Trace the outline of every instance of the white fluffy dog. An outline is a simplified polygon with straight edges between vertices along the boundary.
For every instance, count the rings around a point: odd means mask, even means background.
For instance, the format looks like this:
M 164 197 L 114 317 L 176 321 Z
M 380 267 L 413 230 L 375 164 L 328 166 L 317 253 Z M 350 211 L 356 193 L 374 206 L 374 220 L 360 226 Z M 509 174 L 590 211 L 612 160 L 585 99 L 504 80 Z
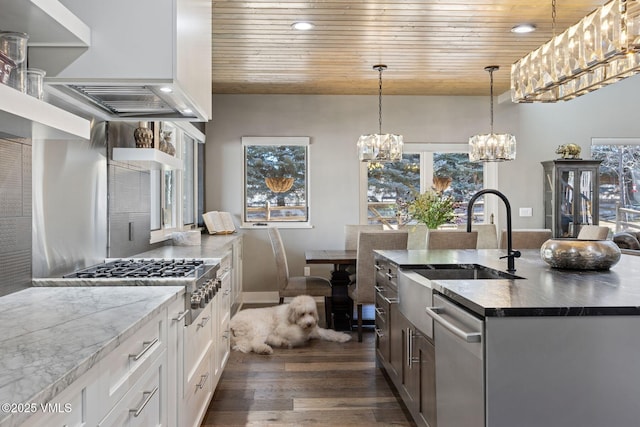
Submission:
M 322 328 L 317 325 L 318 317 L 316 302 L 312 297 L 304 295 L 293 298 L 290 303 L 271 307 L 240 310 L 230 321 L 232 349 L 247 353 L 252 351 L 259 354 L 273 354 L 273 347 L 286 347 L 290 348 L 299 346 L 311 339 L 320 339 L 337 342 L 345 342 L 351 339 L 350 335 L 332 330 Z

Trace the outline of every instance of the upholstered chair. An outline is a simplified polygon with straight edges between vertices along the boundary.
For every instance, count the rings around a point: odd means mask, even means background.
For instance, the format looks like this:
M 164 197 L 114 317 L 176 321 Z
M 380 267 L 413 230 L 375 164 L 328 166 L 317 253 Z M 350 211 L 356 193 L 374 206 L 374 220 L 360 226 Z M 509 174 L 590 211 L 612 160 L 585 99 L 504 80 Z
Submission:
M 577 239 L 582 240 L 607 240 L 610 230 L 608 227 L 595 225 L 583 225 L 580 229 L 578 234 Z
M 312 276 L 290 276 L 286 254 L 283 242 L 277 227 L 269 227 L 268 232 L 276 263 L 277 280 L 279 295 L 279 301 L 281 305 L 285 298 L 294 297 L 300 295 L 308 295 L 316 297 L 325 297 L 325 311 L 327 322 L 329 322 L 331 309 L 330 298 L 332 294 L 331 282 L 327 278 Z
M 345 250 L 356 250 L 358 242 L 358 236 L 360 231 L 383 231 L 383 224 L 368 224 L 364 225 L 354 224 L 348 224 L 344 226 L 345 236 Z
M 456 230 L 429 230 L 427 237 L 427 249 L 476 249 L 478 237 L 478 231 L 472 231 L 468 233 L 466 231 Z
M 498 240 L 497 229 L 495 224 L 472 224 L 472 231 L 478 231 L 478 236 L 476 249 L 498 249 Z M 466 231 L 466 224 L 459 224 L 458 229 L 462 231 Z
M 375 263 L 374 250 L 380 250 L 407 249 L 408 231 L 388 230 L 390 231 L 368 232 L 359 232 L 357 252 L 357 264 L 356 281 L 349 285 L 349 296 L 353 300 L 357 313 L 357 321 L 358 341 L 362 341 L 363 313 L 363 304 L 375 304 Z
M 552 231 L 549 229 L 517 229 L 512 231 L 512 247 L 514 250 L 525 249 L 539 249 L 545 241 L 552 238 Z M 507 249 L 507 235 L 506 230 L 502 230 L 500 242 L 500 249 Z

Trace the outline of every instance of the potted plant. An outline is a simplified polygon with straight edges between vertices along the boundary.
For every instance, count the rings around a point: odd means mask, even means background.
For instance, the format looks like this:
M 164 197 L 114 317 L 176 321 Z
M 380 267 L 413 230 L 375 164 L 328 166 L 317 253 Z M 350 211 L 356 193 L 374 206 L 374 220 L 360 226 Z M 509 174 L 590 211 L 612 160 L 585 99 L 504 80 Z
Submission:
M 417 195 L 414 200 L 408 204 L 408 214 L 417 221 L 426 225 L 430 229 L 436 229 L 441 225 L 450 222 L 454 217 L 454 199 L 450 196 L 446 196 L 440 192 L 431 189 L 423 193 Z

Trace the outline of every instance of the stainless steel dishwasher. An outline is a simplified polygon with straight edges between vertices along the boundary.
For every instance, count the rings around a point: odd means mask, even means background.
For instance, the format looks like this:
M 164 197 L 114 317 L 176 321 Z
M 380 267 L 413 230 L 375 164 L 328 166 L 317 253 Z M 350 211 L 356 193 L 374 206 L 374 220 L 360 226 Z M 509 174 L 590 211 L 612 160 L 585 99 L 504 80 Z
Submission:
M 434 335 L 436 367 L 436 389 L 437 421 L 438 427 L 485 427 L 485 419 L 483 341 L 484 321 L 439 295 L 433 295 L 433 307 L 426 307 L 427 314 L 434 319 Z

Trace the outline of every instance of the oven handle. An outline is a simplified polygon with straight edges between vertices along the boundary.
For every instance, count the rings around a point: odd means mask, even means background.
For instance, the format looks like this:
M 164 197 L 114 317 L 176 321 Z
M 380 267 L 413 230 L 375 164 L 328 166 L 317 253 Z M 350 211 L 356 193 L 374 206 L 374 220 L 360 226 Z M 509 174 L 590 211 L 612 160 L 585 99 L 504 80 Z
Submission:
M 440 314 L 446 310 L 442 307 L 426 307 L 426 312 L 430 317 L 456 336 L 469 343 L 480 342 L 482 333 L 478 332 L 474 332 L 468 333 L 443 318 Z

